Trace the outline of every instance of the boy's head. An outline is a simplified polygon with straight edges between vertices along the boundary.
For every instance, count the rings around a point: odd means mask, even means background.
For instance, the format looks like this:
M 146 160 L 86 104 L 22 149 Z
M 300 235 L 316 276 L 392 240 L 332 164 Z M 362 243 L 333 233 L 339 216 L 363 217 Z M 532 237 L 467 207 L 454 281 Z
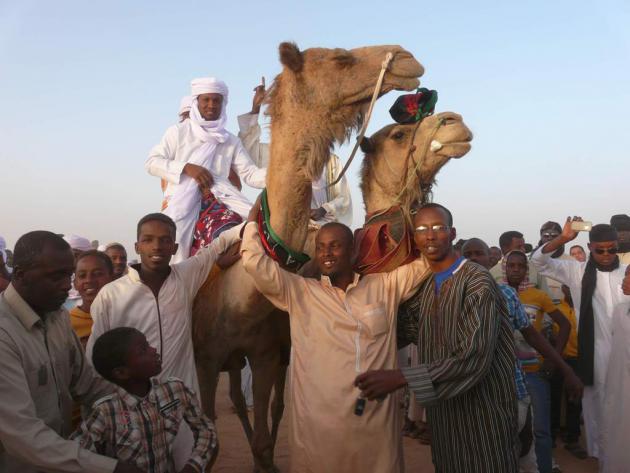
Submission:
M 106 284 L 112 281 L 113 277 L 113 266 L 111 260 L 105 253 L 95 250 L 90 250 L 80 254 L 76 260 L 74 286 L 79 293 L 84 303 L 92 304 L 99 290 Z
M 524 252 L 525 252 L 525 242 L 523 234 L 517 231 L 507 231 L 500 235 L 499 241 L 499 245 L 502 252 L 505 257 L 510 251 L 518 250 Z
M 173 220 L 169 217 L 161 213 L 153 213 L 147 215 L 140 220 L 137 227 L 137 241 L 135 245 L 136 252 L 140 257 L 142 267 L 154 271 L 159 271 L 168 268 L 171 258 L 177 251 L 178 246 L 176 242 L 176 226 Z
M 515 249 L 506 256 L 506 276 L 509 286 L 516 287 L 524 280 L 528 273 L 528 262 L 526 254 Z
M 136 329 L 128 327 L 120 327 L 108 331 L 101 335 L 96 341 L 93 348 L 92 357 L 94 368 L 104 378 L 118 385 L 124 385 L 131 381 L 147 381 L 161 372 L 161 359 L 156 349 L 149 345 L 144 335 Z

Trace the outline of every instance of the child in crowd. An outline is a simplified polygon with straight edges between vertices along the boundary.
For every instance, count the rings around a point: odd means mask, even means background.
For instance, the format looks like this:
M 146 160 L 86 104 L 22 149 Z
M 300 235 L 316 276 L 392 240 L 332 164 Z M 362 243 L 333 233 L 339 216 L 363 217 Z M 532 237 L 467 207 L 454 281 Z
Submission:
M 78 292 L 81 298 L 81 304 L 73 308 L 69 311 L 71 324 L 75 332 L 79 338 L 84 349 L 91 333 L 93 322 L 90 312 L 91 306 L 98 293 L 102 287 L 113 280 L 113 265 L 111 259 L 103 252 L 95 250 L 90 250 L 80 254 L 76 260 L 74 283 L 75 288 Z
M 189 459 L 180 473 L 202 473 L 216 452 L 216 435 L 213 423 L 202 412 L 194 393 L 176 378 L 170 378 L 161 383 L 154 379 L 161 371 L 161 360 L 155 348 L 149 345 L 144 335 L 136 329 L 128 327 L 119 327 L 106 332 L 97 339 L 93 348 L 93 365 L 100 375 L 118 386 L 114 394 L 105 397 L 95 403 L 92 414 L 71 437 L 79 442 L 83 448 L 135 464 L 141 470 L 153 473 L 170 473 L 175 471 L 172 453 L 172 444 L 182 421 L 186 422 L 193 433 L 194 445 Z

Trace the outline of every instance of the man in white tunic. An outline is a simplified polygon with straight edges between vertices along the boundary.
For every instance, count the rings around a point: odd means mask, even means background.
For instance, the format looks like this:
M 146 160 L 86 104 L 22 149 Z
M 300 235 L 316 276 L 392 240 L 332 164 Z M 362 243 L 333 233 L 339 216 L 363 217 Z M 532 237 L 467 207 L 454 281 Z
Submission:
M 353 235 L 349 228 L 339 223 L 328 223 L 319 230 L 316 243 L 316 259 L 322 275 L 321 279 L 305 278 L 281 269 L 278 263 L 265 254 L 256 223 L 252 222 L 245 227 L 242 248 L 243 265 L 254 280 L 257 288 L 278 308 L 289 313 L 291 321 L 292 359 L 290 366 L 290 421 L 289 450 L 292 473 L 315 473 L 324 472 L 347 473 L 363 472 L 396 473 L 403 471 L 400 398 L 397 393 L 378 401 L 359 400 L 360 390 L 352 384 L 358 374 L 369 369 L 394 369 L 397 365 L 396 334 L 396 315 L 399 302 L 412 295 L 415 289 L 428 275 L 428 266 L 422 258 L 390 272 L 361 276 L 352 271 Z
M 229 209 L 245 219 L 252 204 L 229 180 L 230 168 L 234 170 L 243 182 L 254 188 L 261 188 L 265 186 L 266 170 L 258 168 L 251 160 L 240 140 L 225 129 L 227 120 L 226 107 L 228 100 L 228 88 L 223 82 L 215 78 L 202 78 L 191 81 L 191 102 L 190 118 L 170 127 L 166 132 L 159 144 L 152 149 L 144 165 L 149 174 L 162 178 L 168 183 L 164 191 L 163 212 L 176 222 L 179 248 L 172 262 L 180 262 L 189 256 L 195 227 L 198 220 L 203 199 L 210 194 Z
M 320 177 L 312 183 L 311 220 L 316 224 L 320 226 L 326 223 L 335 221 L 340 222 L 348 226 L 352 226 L 353 213 L 351 195 L 347 180 L 345 176 L 335 185 L 329 186 L 340 174 L 343 166 L 339 157 L 331 153 L 330 158 Z M 258 120 L 261 105 L 264 99 L 265 89 L 263 77 L 263 83 L 254 89 L 255 93 L 251 112 L 238 116 L 239 136 L 244 146 L 254 162 L 260 167 L 267 167 L 269 160 L 269 144 L 260 142 L 261 130 Z
M 630 439 L 630 370 L 630 350 L 629 346 L 630 336 L 630 310 L 625 307 L 619 307 L 618 312 L 614 315 L 611 353 L 606 380 L 607 388 L 604 399 L 604 405 L 603 422 L 601 438 L 602 451 L 600 459 L 600 472 L 605 473 L 621 473 L 630 471 L 630 448 L 628 448 L 628 439 Z M 626 274 L 622 287 L 625 294 L 630 296 L 630 269 L 626 269 Z
M 587 449 L 590 456 L 599 457 L 601 448 L 600 433 L 602 422 L 604 397 L 607 389 L 606 376 L 611 348 L 613 317 L 630 304 L 630 297 L 623 294 L 621 288 L 626 266 L 620 265 L 617 255 L 617 233 L 610 225 L 603 224 L 594 226 L 589 235 L 590 258 L 587 262 L 553 259 L 552 254 L 560 247 L 576 238 L 578 233 L 571 228 L 572 221 L 581 221 L 580 217 L 566 220 L 562 233 L 557 237 L 540 248 L 532 256 L 532 262 L 540 274 L 553 278 L 569 287 L 578 319 L 578 360 L 577 371 L 585 386 L 582 404 L 587 438 Z
M 91 314 L 94 321 L 92 332 L 86 347 L 87 358 L 91 361 L 93 344 L 104 332 L 117 327 L 134 327 L 145 335 L 150 345 L 158 349 L 162 360 L 162 371 L 159 376 L 161 382 L 172 376 L 178 378 L 198 394 L 199 390 L 191 335 L 192 325 L 192 307 L 196 293 L 206 279 L 219 254 L 239 239 L 240 225 L 224 232 L 208 246 L 194 256 L 177 264 L 169 265 L 171 258 L 177 251 L 175 225 L 168 216 L 159 213 L 143 216 L 138 225 L 136 249 L 142 263 L 129 266 L 128 273 L 102 288 L 91 306 Z M 188 458 L 193 444 L 192 433 L 182 424 L 181 436 L 187 440 L 176 440 L 175 462 L 184 465 Z

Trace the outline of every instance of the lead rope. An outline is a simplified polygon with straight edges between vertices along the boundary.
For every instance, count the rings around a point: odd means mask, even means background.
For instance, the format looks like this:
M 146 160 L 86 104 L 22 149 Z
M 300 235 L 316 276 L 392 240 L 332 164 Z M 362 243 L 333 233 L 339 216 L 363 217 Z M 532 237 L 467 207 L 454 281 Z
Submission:
M 418 172 L 421 165 L 426 156 L 432 141 L 440 127 L 445 124 L 445 119 L 441 118 L 436 125 L 427 141 L 422 154 L 418 160 L 412 159 L 415 163 L 415 165 L 412 173 L 409 173 L 409 169 L 406 165 L 406 175 L 403 180 L 404 184 L 400 192 L 394 201 L 399 204 L 401 203 L 401 197 L 408 191 L 414 175 L 418 175 Z M 413 144 L 415 137 L 417 131 L 421 122 L 421 120 L 415 127 L 411 138 L 409 150 L 407 157 L 407 162 L 413 154 Z
M 338 177 L 326 187 L 331 187 L 337 184 L 342 179 L 354 158 L 367 129 L 375 103 L 381 90 L 385 74 L 393 57 L 393 53 L 388 52 L 382 64 L 381 70 L 378 78 L 370 104 L 362 127 L 356 142 L 349 158 Z

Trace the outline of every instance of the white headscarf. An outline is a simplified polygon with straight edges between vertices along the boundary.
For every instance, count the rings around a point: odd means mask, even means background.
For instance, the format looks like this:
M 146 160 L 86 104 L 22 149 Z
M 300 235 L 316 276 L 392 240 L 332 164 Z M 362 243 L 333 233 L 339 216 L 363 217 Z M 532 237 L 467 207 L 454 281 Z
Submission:
M 178 114 L 178 116 L 181 115 L 186 112 L 190 112 L 193 98 L 189 95 L 187 95 L 181 98 Z
M 73 235 L 64 236 L 63 238 L 70 246 L 74 250 L 84 251 L 88 251 L 93 249 L 91 243 L 87 238 L 72 234 Z
M 228 89 L 226 84 L 222 81 L 213 77 L 192 79 L 191 84 L 191 96 L 192 100 L 189 120 L 185 122 L 189 124 L 194 135 L 203 142 L 187 162 L 209 169 L 218 145 L 225 142 L 229 135 L 225 127 L 227 121 L 226 110 L 228 99 Z M 191 212 L 198 211 L 201 200 L 201 194 L 197 184 L 194 179 L 184 175 L 178 184 L 174 184 L 174 189 L 164 213 L 169 216 L 176 222 L 189 216 Z M 199 112 L 197 100 L 198 96 L 206 93 L 217 93 L 223 96 L 222 108 L 220 116 L 217 120 L 209 121 L 204 119 Z

